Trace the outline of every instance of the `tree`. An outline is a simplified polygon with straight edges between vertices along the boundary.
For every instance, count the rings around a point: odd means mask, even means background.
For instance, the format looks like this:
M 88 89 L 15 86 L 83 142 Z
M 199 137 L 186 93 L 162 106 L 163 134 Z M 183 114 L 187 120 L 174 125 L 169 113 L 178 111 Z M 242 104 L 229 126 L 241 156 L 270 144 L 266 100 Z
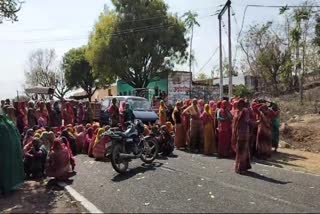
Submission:
M 65 96 L 70 90 L 71 88 L 67 85 L 63 69 L 62 68 L 62 64 L 56 73 L 55 80 L 55 92 L 54 96 L 58 99 L 62 101 L 63 99 L 64 101 Z
M 161 0 L 137 0 L 133 1 L 123 0 L 112 0 L 115 7 L 115 11 L 110 12 L 107 16 L 103 14 L 100 15 L 99 20 L 96 24 L 90 38 L 87 54 L 87 57 L 95 72 L 100 76 L 111 80 L 113 75 L 118 77 L 126 82 L 134 88 L 146 88 L 152 79 L 156 77 L 161 71 L 172 70 L 175 63 L 182 63 L 187 57 L 186 50 L 187 46 L 187 42 L 184 36 L 186 30 L 183 23 L 176 17 L 169 14 L 167 5 Z
M 88 98 L 90 102 L 92 96 L 99 87 L 105 86 L 110 83 L 105 81 L 101 77 L 99 80 L 99 76 L 95 75 L 91 66 L 88 61 L 85 57 L 86 47 L 83 47 L 69 50 L 63 57 L 62 67 L 65 73 L 66 82 L 68 87 L 72 88 L 76 87 L 77 88 L 81 88 L 87 93 Z
M 56 60 L 57 57 L 54 49 L 37 49 L 30 54 L 28 59 L 27 70 L 25 71 L 26 83 L 28 86 L 32 86 L 53 87 L 55 84 Z
M 194 26 L 196 26 L 200 27 L 200 25 L 197 21 L 198 14 L 196 12 L 188 11 L 182 16 L 185 18 L 185 22 L 186 26 L 190 31 L 190 42 L 189 59 L 189 71 L 192 72 L 192 63 L 194 59 L 194 56 L 192 52 L 193 50 L 192 51 L 193 42 Z
M 199 73 L 196 79 L 199 80 L 207 80 L 208 78 L 207 74 L 203 73 Z
M 251 98 L 253 95 L 252 91 L 251 91 L 244 85 L 237 85 L 239 86 L 235 86 L 234 93 L 234 94 L 236 97 L 245 98 Z
M 318 53 L 320 54 L 320 15 L 317 15 L 316 19 L 315 32 L 315 37 L 313 41 L 313 43 L 319 47 Z
M 69 91 L 69 88 L 66 86 L 63 73 L 61 70 L 61 66 L 57 61 L 57 57 L 54 49 L 37 49 L 30 54 L 28 59 L 27 68 L 25 72 L 26 82 L 27 87 L 34 86 L 51 87 L 55 88 L 54 96 L 59 99 L 62 100 L 67 92 Z
M 22 2 L 18 0 L 0 0 L 0 23 L 1 23 L 5 20 L 11 21 L 14 22 L 18 21 L 17 13 L 19 12 L 21 8 Z

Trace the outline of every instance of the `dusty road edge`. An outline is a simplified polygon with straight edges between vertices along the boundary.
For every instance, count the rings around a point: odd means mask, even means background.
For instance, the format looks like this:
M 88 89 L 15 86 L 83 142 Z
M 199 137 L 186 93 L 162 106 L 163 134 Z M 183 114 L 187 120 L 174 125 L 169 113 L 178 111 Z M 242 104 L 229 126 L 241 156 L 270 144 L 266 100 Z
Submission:
M 58 182 L 58 185 L 66 190 L 69 195 L 75 200 L 79 202 L 88 212 L 89 213 L 104 213 L 100 210 L 93 204 L 87 199 L 79 193 L 73 188 L 69 185 L 63 182 Z

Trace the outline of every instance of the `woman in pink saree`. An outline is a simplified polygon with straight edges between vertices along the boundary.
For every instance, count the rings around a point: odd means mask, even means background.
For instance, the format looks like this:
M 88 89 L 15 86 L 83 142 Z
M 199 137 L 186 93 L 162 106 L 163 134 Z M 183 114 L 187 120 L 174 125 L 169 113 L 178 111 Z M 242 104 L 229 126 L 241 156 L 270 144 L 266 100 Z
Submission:
M 66 180 L 75 175 L 76 174 L 73 170 L 74 166 L 72 166 L 71 162 L 72 156 L 70 152 L 66 146 L 62 144 L 61 139 L 55 139 L 54 143 L 48 157 L 49 157 L 48 161 L 48 165 L 46 171 L 46 175 L 49 177 L 53 177 L 58 180 Z

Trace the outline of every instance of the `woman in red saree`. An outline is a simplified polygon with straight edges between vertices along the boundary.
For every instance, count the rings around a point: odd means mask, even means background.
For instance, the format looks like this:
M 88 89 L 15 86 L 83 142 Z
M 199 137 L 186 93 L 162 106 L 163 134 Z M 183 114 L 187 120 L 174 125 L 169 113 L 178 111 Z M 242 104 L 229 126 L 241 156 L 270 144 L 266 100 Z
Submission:
M 200 111 L 198 107 L 198 101 L 195 99 L 194 99 L 191 106 L 184 110 L 183 114 L 187 114 L 190 115 L 191 119 L 190 124 L 190 150 L 197 153 L 200 149 L 200 145 L 202 145 L 203 133 L 202 126 L 202 122 L 200 118 Z
M 175 137 L 174 142 L 175 146 L 177 149 L 181 149 L 181 148 L 185 147 L 185 131 L 182 122 L 182 116 L 181 112 L 182 102 L 178 101 L 176 104 L 176 105 L 172 114 L 172 116 L 175 126 Z
M 249 169 L 251 169 L 250 158 L 249 131 L 249 127 L 250 119 L 248 110 L 245 107 L 245 101 L 241 98 L 237 103 L 236 107 L 234 109 L 233 125 L 232 130 L 233 130 L 232 139 L 232 144 L 235 145 L 235 151 L 236 155 L 235 164 L 235 172 L 241 174 L 242 174 Z
M 65 105 L 65 106 L 63 110 L 63 115 L 64 125 L 73 124 L 74 124 L 74 112 L 72 107 L 70 103 L 68 101 Z
M 66 180 L 75 175 L 75 172 L 73 171 L 74 167 L 74 163 L 72 160 L 72 155 L 68 148 L 63 144 L 62 143 L 61 139 L 55 139 L 54 143 L 50 152 L 48 156 L 48 165 L 46 171 L 46 175 L 49 177 L 53 177 L 58 180 Z
M 202 113 L 200 117 L 203 123 L 204 129 L 204 154 L 207 155 L 212 155 L 216 152 L 215 141 L 214 128 L 213 130 L 214 119 L 210 113 L 210 108 L 208 104 L 206 104 L 204 108 L 204 112 Z
M 217 116 L 219 127 L 219 134 L 218 151 L 218 155 L 221 159 L 222 158 L 230 157 L 231 153 L 231 145 L 232 129 L 231 125 L 232 121 L 232 116 L 228 108 L 229 108 L 229 104 L 225 99 L 221 104 L 221 108 L 218 112 Z
M 120 105 L 119 111 L 120 115 L 120 123 L 123 130 L 124 130 L 126 129 L 125 124 L 126 120 L 125 116 L 126 108 L 126 102 L 124 101 L 122 101 Z
M 93 134 L 93 128 L 91 127 L 89 127 L 86 132 L 85 137 L 85 142 L 83 146 L 82 153 L 87 154 L 88 154 L 89 146 L 92 140 Z
M 261 159 L 266 159 L 270 157 L 272 152 L 272 133 L 271 120 L 269 112 L 267 105 L 263 104 L 258 110 L 258 122 L 257 120 L 258 125 L 257 138 L 256 156 Z

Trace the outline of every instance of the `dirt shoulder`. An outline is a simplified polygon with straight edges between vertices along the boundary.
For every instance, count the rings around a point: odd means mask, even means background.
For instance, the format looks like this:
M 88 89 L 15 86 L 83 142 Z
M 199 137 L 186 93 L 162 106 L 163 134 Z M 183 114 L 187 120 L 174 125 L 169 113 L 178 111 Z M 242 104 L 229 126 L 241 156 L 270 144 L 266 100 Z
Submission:
M 297 171 L 306 172 L 314 174 L 320 175 L 320 154 L 318 154 L 310 152 L 300 151 L 301 150 L 286 149 L 283 148 L 278 150 L 278 152 L 273 154 L 271 158 L 267 161 L 263 162 L 268 165 L 272 165 L 277 167 L 284 168 Z
M 16 191 L 6 196 L 0 196 L 0 213 L 81 213 L 85 212 L 85 211 L 78 202 L 72 200 L 66 192 L 60 187 L 54 184 L 47 183 L 47 179 L 42 181 L 27 181 Z

